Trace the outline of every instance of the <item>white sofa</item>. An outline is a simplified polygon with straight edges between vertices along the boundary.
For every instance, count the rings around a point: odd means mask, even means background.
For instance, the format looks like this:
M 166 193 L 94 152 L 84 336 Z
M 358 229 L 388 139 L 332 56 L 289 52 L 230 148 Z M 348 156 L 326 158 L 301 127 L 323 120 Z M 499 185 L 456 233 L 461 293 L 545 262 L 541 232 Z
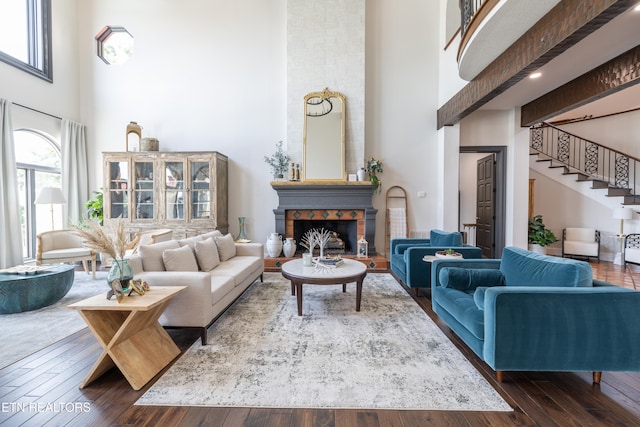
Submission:
M 183 285 L 188 287 L 187 291 L 178 294 L 159 319 L 161 324 L 166 327 L 183 328 L 200 328 L 202 345 L 206 345 L 207 337 L 207 329 L 220 314 L 232 303 L 259 277 L 263 281 L 264 263 L 264 249 L 261 243 L 234 243 L 230 234 L 223 236 L 218 230 L 202 235 L 181 240 L 171 240 L 150 245 L 139 245 L 138 254 L 128 257 L 135 279 L 143 279 L 150 285 L 152 293 L 154 287 Z

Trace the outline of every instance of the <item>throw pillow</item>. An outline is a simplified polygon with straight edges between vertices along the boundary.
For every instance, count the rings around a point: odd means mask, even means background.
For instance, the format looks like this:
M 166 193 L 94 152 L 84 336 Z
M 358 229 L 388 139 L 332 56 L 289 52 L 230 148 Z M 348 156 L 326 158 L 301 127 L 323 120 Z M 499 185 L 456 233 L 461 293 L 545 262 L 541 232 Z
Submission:
M 222 236 L 223 234 L 218 230 L 215 230 L 208 232 L 201 235 L 202 239 L 205 240 L 211 237 L 211 238 L 215 238 L 217 236 Z
M 181 247 L 184 246 L 188 246 L 193 250 L 195 247 L 195 243 L 198 241 L 204 240 L 202 236 L 198 235 L 199 236 L 195 236 L 179 240 L 178 241 L 178 242 Z
M 192 249 L 188 245 L 175 249 L 168 249 L 164 251 L 162 256 L 163 258 L 165 269 L 168 271 L 198 271 L 198 265 Z
M 217 247 L 220 259 L 221 262 L 225 261 L 236 256 L 236 249 L 235 244 L 233 238 L 231 234 L 227 234 L 223 236 L 216 236 L 214 237 Z
M 210 271 L 216 267 L 220 264 L 220 259 L 216 243 L 213 238 L 209 238 L 202 241 L 197 241 L 195 244 L 195 251 L 197 262 L 199 266 L 201 271 Z
M 174 249 L 179 247 L 178 241 L 173 240 L 149 245 L 142 245 L 138 247 L 138 252 L 142 260 L 142 264 L 144 271 L 164 271 L 165 269 L 163 259 L 163 252 L 167 249 Z
M 493 286 L 504 286 L 505 283 L 504 276 L 500 270 L 494 269 L 483 269 L 451 267 L 443 267 L 439 273 L 439 282 L 442 287 L 460 290 L 472 290 L 482 286 L 488 287 Z
M 476 305 L 478 309 L 483 310 L 484 310 L 484 301 L 485 293 L 488 288 L 486 287 L 477 287 L 473 295 L 473 298 Z
M 430 245 L 436 247 L 453 247 L 462 246 L 462 237 L 461 233 L 457 232 L 447 232 L 439 230 L 431 230 L 430 235 Z

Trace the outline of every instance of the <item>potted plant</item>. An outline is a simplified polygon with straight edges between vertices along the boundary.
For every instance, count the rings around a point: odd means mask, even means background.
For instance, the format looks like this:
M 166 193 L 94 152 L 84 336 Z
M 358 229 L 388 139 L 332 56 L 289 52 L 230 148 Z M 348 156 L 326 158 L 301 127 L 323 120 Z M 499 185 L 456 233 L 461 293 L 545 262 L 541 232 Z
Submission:
M 290 162 L 290 157 L 284 152 L 282 148 L 283 142 L 279 141 L 276 145 L 276 152 L 271 156 L 265 156 L 264 159 L 267 164 L 271 166 L 273 176 L 275 180 L 283 179 L 288 169 Z
M 104 218 L 103 203 L 103 191 L 93 191 L 93 197 L 86 202 L 84 206 L 87 211 L 87 217 L 98 222 L 102 227 Z
M 529 219 L 528 232 L 528 242 L 532 251 L 544 254 L 546 253 L 546 246 L 557 242 L 557 239 L 553 232 L 547 229 L 544 224 L 542 219 L 542 215 L 537 215 Z
M 369 173 L 371 185 L 372 185 L 374 193 L 377 193 L 381 191 L 381 183 L 379 177 L 376 175 L 383 172 L 383 166 L 381 161 L 377 160 L 372 157 L 371 159 L 366 162 L 365 168 L 365 172 Z

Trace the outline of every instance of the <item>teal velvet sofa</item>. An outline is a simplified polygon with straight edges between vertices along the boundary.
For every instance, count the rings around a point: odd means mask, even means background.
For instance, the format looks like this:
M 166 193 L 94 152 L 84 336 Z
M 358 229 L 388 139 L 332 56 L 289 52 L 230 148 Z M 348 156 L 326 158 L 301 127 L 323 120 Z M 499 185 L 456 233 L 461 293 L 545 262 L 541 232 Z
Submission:
M 640 292 L 592 279 L 592 268 L 587 262 L 543 255 L 512 247 L 504 248 L 502 260 L 464 260 L 456 261 L 438 260 L 433 262 L 432 277 L 432 306 L 437 315 L 481 358 L 497 373 L 498 380 L 502 381 L 504 371 L 581 371 L 593 372 L 593 381 L 599 384 L 602 371 L 640 371 Z
M 429 239 L 411 238 L 392 239 L 390 243 L 390 258 L 391 270 L 402 283 L 413 289 L 417 296 L 419 288 L 431 289 L 431 263 L 423 260 L 424 256 L 429 255 L 433 256 L 438 251 L 443 251 L 447 249 L 452 249 L 462 254 L 465 259 L 482 257 L 482 249 L 462 243 L 462 234 L 458 232 L 449 232 L 438 230 L 431 230 Z

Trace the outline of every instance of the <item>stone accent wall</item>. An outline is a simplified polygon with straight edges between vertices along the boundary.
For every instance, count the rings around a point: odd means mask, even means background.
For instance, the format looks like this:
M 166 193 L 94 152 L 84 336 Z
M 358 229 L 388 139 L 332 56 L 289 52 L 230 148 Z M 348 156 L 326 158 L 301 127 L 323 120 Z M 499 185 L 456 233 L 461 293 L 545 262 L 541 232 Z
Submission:
M 333 91 L 342 93 L 346 98 L 346 173 L 355 173 L 364 163 L 365 107 L 365 0 L 325 0 L 320 2 L 305 0 L 287 0 L 287 134 L 286 149 L 293 161 L 302 164 L 302 151 L 304 116 L 304 96 L 308 93 L 322 90 L 326 87 Z

